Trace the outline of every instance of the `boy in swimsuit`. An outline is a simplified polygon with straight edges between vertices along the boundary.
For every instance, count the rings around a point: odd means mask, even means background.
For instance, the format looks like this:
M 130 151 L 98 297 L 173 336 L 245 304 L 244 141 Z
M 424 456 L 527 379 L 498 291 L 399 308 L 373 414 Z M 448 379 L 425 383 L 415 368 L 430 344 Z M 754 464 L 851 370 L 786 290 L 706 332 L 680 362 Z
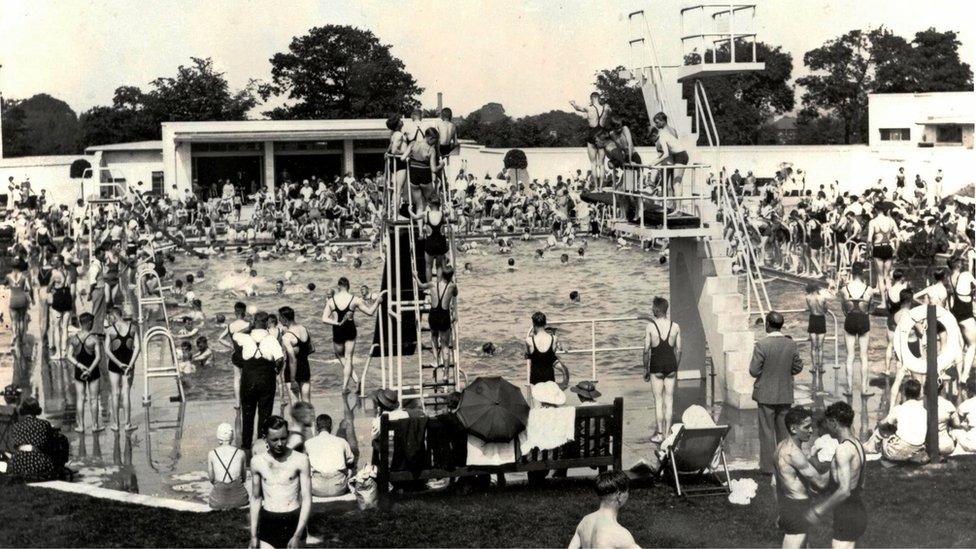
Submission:
M 310 464 L 307 456 L 290 448 L 286 445 L 289 435 L 288 422 L 280 416 L 270 416 L 261 426 L 265 432 L 268 451 L 254 457 L 251 463 L 252 479 L 252 488 L 250 504 L 250 549 L 259 547 L 292 548 L 302 545 L 306 534 L 305 530 L 310 513 L 312 500 L 310 478 Z
M 825 488 L 829 479 L 829 472 L 820 473 L 813 466 L 802 449 L 802 445 L 810 440 L 813 434 L 813 421 L 809 411 L 801 407 L 793 407 L 785 414 L 785 424 L 789 436 L 778 444 L 774 453 L 774 458 L 777 498 L 779 513 L 777 524 L 784 533 L 783 548 L 798 548 L 803 547 L 810 526 L 807 522 L 806 515 L 810 507 L 808 488 L 810 484 L 819 489 Z
M 836 488 L 829 496 L 807 512 L 807 520 L 812 524 L 819 522 L 828 512 L 833 511 L 833 525 L 832 548 L 853 548 L 866 529 L 868 520 L 866 507 L 862 495 L 864 483 L 865 454 L 862 446 L 853 433 L 851 428 L 854 418 L 854 412 L 850 405 L 845 402 L 837 402 L 827 407 L 825 412 L 824 425 L 831 436 L 839 441 L 830 468 L 830 477 Z
M 599 474 L 596 479 L 595 486 L 597 494 L 600 498 L 600 506 L 598 510 L 583 517 L 576 529 L 572 540 L 569 545 L 569 549 L 607 548 L 634 548 L 639 547 L 628 530 L 618 523 L 619 510 L 627 503 L 629 496 L 629 479 L 622 471 L 607 471 Z
M 651 383 L 654 398 L 657 433 L 652 437 L 651 442 L 662 442 L 670 431 L 673 414 L 673 398 L 677 374 L 682 352 L 680 326 L 670 320 L 667 315 L 669 304 L 665 298 L 655 297 L 652 303 L 652 318 L 645 328 L 644 349 L 644 379 Z

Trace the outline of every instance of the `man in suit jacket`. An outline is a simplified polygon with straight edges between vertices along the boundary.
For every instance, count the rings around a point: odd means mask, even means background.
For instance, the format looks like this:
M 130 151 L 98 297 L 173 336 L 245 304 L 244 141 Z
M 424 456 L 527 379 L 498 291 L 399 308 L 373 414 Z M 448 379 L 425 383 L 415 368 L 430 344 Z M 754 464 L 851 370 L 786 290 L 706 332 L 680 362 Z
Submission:
M 783 314 L 772 310 L 766 315 L 765 324 L 767 335 L 756 342 L 750 365 L 750 373 L 755 379 L 753 398 L 758 404 L 758 420 L 760 444 L 760 471 L 769 474 L 775 473 L 773 455 L 778 442 L 784 440 L 788 435 L 785 423 L 785 416 L 794 401 L 794 391 L 793 376 L 802 371 L 802 363 L 797 346 L 793 339 L 780 333 L 784 323 Z

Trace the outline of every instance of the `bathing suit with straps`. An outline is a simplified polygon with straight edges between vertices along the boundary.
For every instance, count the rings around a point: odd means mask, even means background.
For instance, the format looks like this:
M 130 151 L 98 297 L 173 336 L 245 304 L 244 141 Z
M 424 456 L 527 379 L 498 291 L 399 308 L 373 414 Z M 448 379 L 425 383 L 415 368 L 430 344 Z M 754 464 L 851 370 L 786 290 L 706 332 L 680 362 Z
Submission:
M 602 123 L 603 116 L 606 111 L 606 104 L 601 111 L 597 106 L 593 106 L 597 113 L 597 126 L 589 128 L 585 141 L 587 144 L 596 145 L 596 137 L 600 132 L 604 130 Z
M 52 288 L 52 299 L 51 308 L 60 313 L 66 313 L 73 310 L 73 301 L 71 295 L 71 290 L 68 284 L 68 273 L 63 269 L 59 271 L 62 276 L 62 285 Z
M 815 219 L 811 219 L 809 230 L 809 247 L 813 250 L 821 250 L 824 246 L 824 242 L 821 223 Z
M 233 463 L 236 456 L 240 450 L 235 448 L 234 452 L 226 465 L 215 450 L 213 453 L 220 465 L 224 470 L 221 481 L 214 482 L 209 501 L 211 508 L 220 510 L 231 509 L 242 507 L 247 504 L 249 500 L 249 496 L 244 485 L 245 478 L 242 474 L 237 480 L 233 479 L 229 472 L 229 466 Z
M 551 342 L 548 350 L 544 352 L 540 351 L 533 335 L 531 338 L 533 350 L 526 356 L 530 361 L 530 384 L 543 383 L 541 382 L 555 381 L 555 365 L 558 360 L 554 348 L 554 336 Z
M 956 319 L 960 323 L 968 319 L 974 318 L 972 296 L 972 286 L 968 294 L 960 294 L 957 292 L 959 276 L 958 274 L 954 283 L 950 277 L 950 282 L 952 286 L 953 298 L 950 310 L 953 315 Z M 970 301 L 962 301 L 959 297 L 969 297 Z
M 83 365 L 85 369 L 90 368 L 95 361 L 96 357 L 94 353 L 87 350 L 85 344 L 91 335 L 89 334 L 84 342 L 76 336 L 74 336 L 79 348 L 77 353 L 74 358 L 78 362 Z M 90 373 L 87 379 L 82 378 L 83 369 L 75 365 L 74 372 L 74 380 L 84 382 L 92 382 L 100 378 L 100 369 L 96 366 Z
M 445 255 L 448 251 L 448 244 L 446 238 L 441 232 L 444 220 L 443 213 L 441 215 L 441 220 L 436 225 L 431 222 L 430 217 L 430 212 L 428 211 L 425 216 L 426 225 L 430 228 L 430 235 L 427 236 L 424 242 L 425 253 L 431 256 L 440 256 Z
M 429 326 L 431 330 L 441 332 L 450 330 L 451 326 L 451 318 L 449 308 L 445 306 L 444 300 L 447 289 L 451 286 L 449 282 L 441 291 L 440 286 L 440 282 L 437 282 L 435 288 L 438 293 L 438 305 L 431 308 L 428 317 Z
M 408 161 L 409 175 L 410 183 L 417 186 L 424 185 L 430 185 L 433 181 L 433 175 L 430 164 L 430 157 L 437 153 L 437 149 L 431 146 L 430 155 L 425 159 L 417 159 L 411 154 Z
M 123 364 L 129 364 L 132 358 L 134 350 L 134 337 L 131 323 L 125 336 L 120 333 L 117 326 L 113 326 L 117 337 L 112 338 L 111 345 L 111 353 L 117 360 Z M 110 359 L 108 362 L 108 371 L 122 375 L 124 374 L 123 370 Z
M 295 355 L 296 362 L 295 375 L 294 381 L 298 383 L 308 383 L 310 380 L 310 364 L 308 358 L 311 353 L 310 335 L 307 331 L 306 339 L 303 341 L 296 333 L 289 330 L 286 333 L 293 335 L 298 343 Z M 284 368 L 284 380 L 289 383 L 292 381 L 290 368 Z
M 875 244 L 872 249 L 872 257 L 884 261 L 891 260 L 894 256 L 894 248 L 889 244 Z M 881 238 L 881 242 L 888 242 L 893 235 L 893 230 L 890 228 L 883 233 L 879 233 L 874 235 L 875 240 L 878 240 L 879 235 Z
M 650 357 L 648 367 L 649 373 L 664 377 L 669 377 L 675 374 L 678 366 L 675 351 L 669 340 L 673 327 L 673 322 L 669 322 L 669 329 L 666 336 L 662 336 L 656 322 L 651 322 L 655 329 L 659 337 L 659 344 L 651 349 Z
M 26 290 L 27 277 L 21 272 L 17 281 L 13 277 L 9 277 L 10 286 L 9 309 L 16 311 L 26 311 L 29 305 L 29 299 Z
M 354 321 L 352 318 L 353 313 L 351 309 L 354 298 L 351 298 L 349 302 L 345 308 L 340 310 L 333 296 L 333 304 L 337 317 L 337 321 L 343 324 L 333 326 L 333 341 L 337 344 L 343 344 L 348 341 L 355 341 L 357 337 L 357 329 Z M 348 314 L 350 319 L 348 322 L 342 323 Z
M 833 540 L 854 542 L 863 535 L 867 527 L 868 516 L 862 496 L 864 481 L 865 454 L 861 443 L 848 439 L 841 443 L 851 442 L 857 451 L 860 464 L 858 482 L 851 490 L 849 497 L 834 509 L 833 518 Z
M 865 288 L 860 297 L 856 299 L 851 295 L 850 286 L 845 287 L 853 309 L 847 314 L 844 325 L 845 332 L 850 335 L 862 336 L 868 333 L 870 329 L 870 319 L 867 312 L 860 310 L 860 304 L 868 290 L 868 288 L 865 284 Z

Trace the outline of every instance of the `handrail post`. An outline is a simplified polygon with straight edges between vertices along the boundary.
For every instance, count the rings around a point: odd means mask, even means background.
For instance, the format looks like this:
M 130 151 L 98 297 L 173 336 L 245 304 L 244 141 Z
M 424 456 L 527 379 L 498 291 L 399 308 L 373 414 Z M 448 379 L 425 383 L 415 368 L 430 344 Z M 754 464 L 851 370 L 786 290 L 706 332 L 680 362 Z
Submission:
M 592 379 L 594 382 L 597 380 L 596 371 L 596 348 L 595 325 L 596 325 L 595 321 L 591 321 L 591 357 Z

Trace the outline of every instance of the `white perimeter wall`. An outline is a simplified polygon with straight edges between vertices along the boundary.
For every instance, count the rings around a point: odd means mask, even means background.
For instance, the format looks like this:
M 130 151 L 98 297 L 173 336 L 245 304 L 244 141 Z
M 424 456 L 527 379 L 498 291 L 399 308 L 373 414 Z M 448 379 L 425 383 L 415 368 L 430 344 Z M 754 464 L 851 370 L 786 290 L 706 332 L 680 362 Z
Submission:
M 791 163 L 794 169 L 806 172 L 807 188 L 813 188 L 838 180 L 842 190 L 860 192 L 881 178 L 886 184 L 893 185 L 895 173 L 903 165 L 910 183 L 916 173 L 931 183 L 938 169 L 943 169 L 943 192 L 951 193 L 975 181 L 976 151 L 961 147 L 877 149 L 864 145 L 846 146 L 738 146 L 722 147 L 718 158 L 711 148 L 699 148 L 690 152 L 691 160 L 725 167 L 729 172 L 737 168 L 743 176 L 750 170 L 758 177 L 773 177 L 783 162 Z M 554 180 L 557 175 L 569 176 L 578 169 L 589 170 L 589 163 L 586 148 L 524 148 L 528 163 L 529 178 Z M 494 179 L 503 168 L 503 157 L 509 149 L 493 149 L 471 144 L 463 144 L 460 157 L 469 172 L 482 179 L 488 172 Z M 648 147 L 638 147 L 637 151 L 646 163 L 656 157 L 655 149 Z M 452 158 L 452 174 L 458 169 L 458 158 Z
M 152 190 L 152 172 L 163 172 L 162 151 L 106 151 L 102 153 L 102 165 L 112 171 L 113 177 L 125 177 L 128 187 L 146 192 Z M 143 182 L 143 187 L 136 187 L 139 181 Z M 172 191 L 169 184 L 167 190 Z
M 20 184 L 25 178 L 29 178 L 33 192 L 39 194 L 43 188 L 46 192 L 48 203 L 65 204 L 71 204 L 81 197 L 80 180 L 73 180 L 69 178 L 71 164 L 74 160 L 83 158 L 93 163 L 92 157 L 79 156 L 58 156 L 7 158 L 0 160 L 0 194 L 9 194 L 7 187 L 8 178 L 12 176 L 15 183 Z M 9 197 L 10 202 L 11 206 L 13 198 Z

